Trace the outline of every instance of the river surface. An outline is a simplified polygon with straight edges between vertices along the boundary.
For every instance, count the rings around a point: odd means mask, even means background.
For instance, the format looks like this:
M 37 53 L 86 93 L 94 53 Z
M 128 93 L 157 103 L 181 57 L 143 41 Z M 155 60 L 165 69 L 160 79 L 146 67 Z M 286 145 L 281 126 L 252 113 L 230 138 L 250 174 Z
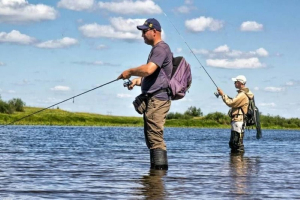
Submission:
M 41 199 L 199 199 L 300 199 L 300 131 L 263 130 L 263 139 L 256 140 L 254 130 L 246 131 L 244 142 L 245 146 L 245 151 L 244 155 L 231 154 L 228 146 L 229 130 L 225 129 L 165 128 L 165 138 L 168 150 L 169 171 L 149 170 L 149 152 L 144 143 L 143 128 L 113 127 L 64 127 L 42 126 L 10 126 L 0 128 L 0 200 L 23 199 L 33 200 Z

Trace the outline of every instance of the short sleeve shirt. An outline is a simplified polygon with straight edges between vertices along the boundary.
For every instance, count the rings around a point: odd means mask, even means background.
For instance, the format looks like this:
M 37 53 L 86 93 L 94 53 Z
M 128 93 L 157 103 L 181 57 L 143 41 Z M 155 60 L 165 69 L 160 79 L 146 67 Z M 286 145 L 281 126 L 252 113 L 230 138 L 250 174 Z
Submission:
M 173 65 L 172 63 L 173 55 L 168 45 L 163 41 L 159 42 L 159 43 L 152 47 L 151 51 L 148 58 L 147 63 L 151 62 L 155 63 L 158 67 L 156 71 L 150 75 L 143 78 L 142 81 L 141 87 L 142 91 L 142 93 L 153 93 L 161 89 L 169 88 L 168 87 L 168 83 L 171 77 L 171 76 Z M 155 96 L 155 97 L 161 100 L 168 100 L 169 98 L 167 94 L 168 93 L 160 93 L 156 95 Z M 166 75 L 163 74 L 162 70 L 165 70 L 164 71 Z

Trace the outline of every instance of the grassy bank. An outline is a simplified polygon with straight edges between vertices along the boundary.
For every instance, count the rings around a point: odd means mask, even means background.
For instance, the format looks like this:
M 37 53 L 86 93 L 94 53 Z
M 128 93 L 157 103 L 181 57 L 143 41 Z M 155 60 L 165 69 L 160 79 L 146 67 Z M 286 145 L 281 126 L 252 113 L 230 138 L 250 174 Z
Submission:
M 44 111 L 16 122 L 14 125 L 46 125 L 69 126 L 138 126 L 143 127 L 143 121 L 142 117 L 133 117 L 115 116 L 95 114 L 88 113 L 70 112 L 58 109 L 49 109 Z M 218 113 L 211 113 L 203 117 L 195 117 L 191 119 L 168 119 L 166 122 L 166 127 L 187 127 L 210 128 L 230 128 L 230 120 L 228 116 L 224 114 Z M 261 124 L 263 129 L 300 129 L 300 119 L 287 119 L 276 116 L 274 117 L 261 115 Z M 43 108 L 25 107 L 23 112 L 16 112 L 12 114 L 4 114 L 0 113 L 0 122 L 2 125 L 12 122 L 32 113 L 36 112 Z
M 70 112 L 58 109 L 49 109 L 42 112 L 36 114 L 13 124 L 18 125 L 47 125 L 70 126 L 142 126 L 143 122 L 142 118 L 136 117 L 124 117 L 104 115 L 87 113 L 74 112 Z M 42 109 L 43 108 L 25 107 L 25 112 L 16 112 L 13 114 L 4 114 L 0 113 L 0 124 L 6 124 L 21 118 Z

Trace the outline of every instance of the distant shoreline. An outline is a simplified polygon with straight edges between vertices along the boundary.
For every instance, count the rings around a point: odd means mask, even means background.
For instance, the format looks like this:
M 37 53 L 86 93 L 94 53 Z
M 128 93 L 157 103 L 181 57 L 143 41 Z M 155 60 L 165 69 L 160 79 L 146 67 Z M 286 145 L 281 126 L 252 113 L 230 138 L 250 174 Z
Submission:
M 95 126 L 99 127 L 103 126 L 107 127 L 109 126 L 114 127 L 118 126 L 127 127 L 143 127 L 143 121 L 142 117 L 136 117 L 116 116 L 96 114 L 86 113 L 79 113 L 70 112 L 58 109 L 48 109 L 42 112 L 23 119 L 11 125 L 53 126 Z M 213 128 L 230 129 L 230 120 L 227 122 L 218 123 L 216 120 L 208 120 L 203 117 L 196 117 L 191 119 L 167 119 L 166 122 L 165 127 L 188 128 Z M 16 112 L 13 114 L 6 114 L 0 113 L 0 122 L 1 126 L 8 124 L 21 118 L 32 113 L 36 112 L 42 108 L 29 107 L 25 107 L 25 112 Z M 296 128 L 285 127 L 274 125 L 272 125 L 264 128 L 264 124 L 262 122 L 262 129 L 290 130 L 300 130 L 300 128 L 294 127 Z

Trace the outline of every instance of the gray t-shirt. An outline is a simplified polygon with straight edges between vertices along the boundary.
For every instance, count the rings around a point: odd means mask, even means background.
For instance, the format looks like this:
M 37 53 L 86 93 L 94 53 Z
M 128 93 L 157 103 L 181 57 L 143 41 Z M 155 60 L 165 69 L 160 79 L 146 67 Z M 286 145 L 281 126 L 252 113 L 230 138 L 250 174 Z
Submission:
M 153 47 L 150 53 L 148 58 L 147 63 L 151 62 L 155 63 L 158 67 L 156 71 L 152 74 L 146 77 L 143 77 L 141 87 L 142 93 L 153 93 L 161 89 L 168 88 L 168 80 L 169 78 L 170 81 L 173 65 L 172 63 L 173 55 L 168 45 L 163 41 L 161 41 Z M 168 100 L 169 98 L 166 92 L 162 92 L 154 96 L 160 100 Z M 162 71 L 163 69 L 165 73 L 168 77 L 168 79 L 166 78 Z

